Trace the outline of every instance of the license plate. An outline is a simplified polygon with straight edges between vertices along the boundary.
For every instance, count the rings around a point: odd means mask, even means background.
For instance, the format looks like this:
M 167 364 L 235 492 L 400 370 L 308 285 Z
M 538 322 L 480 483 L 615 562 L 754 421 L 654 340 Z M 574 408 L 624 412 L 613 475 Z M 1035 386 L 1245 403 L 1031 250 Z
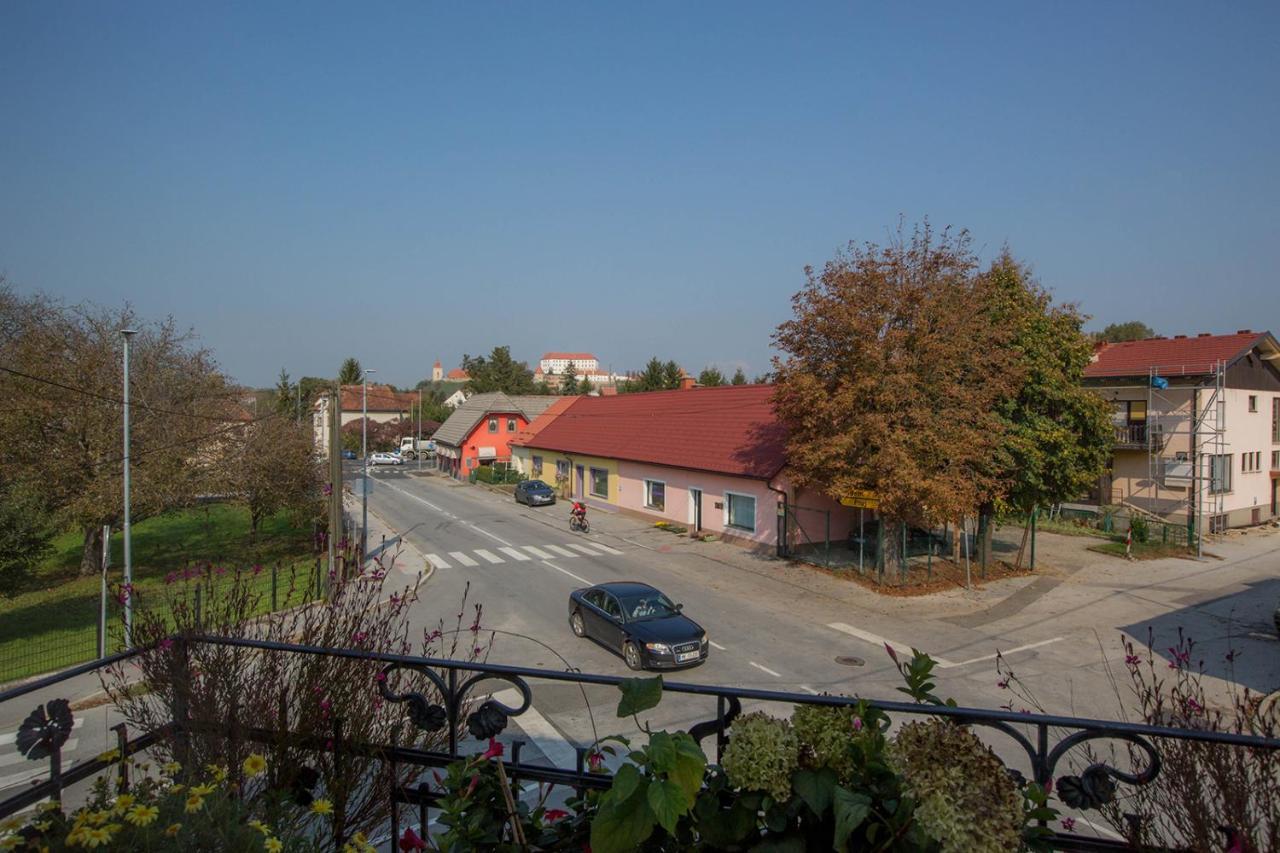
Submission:
M 677 662 L 685 662 L 695 660 L 699 657 L 699 652 L 693 651 L 694 652 L 677 653 L 676 658 Z

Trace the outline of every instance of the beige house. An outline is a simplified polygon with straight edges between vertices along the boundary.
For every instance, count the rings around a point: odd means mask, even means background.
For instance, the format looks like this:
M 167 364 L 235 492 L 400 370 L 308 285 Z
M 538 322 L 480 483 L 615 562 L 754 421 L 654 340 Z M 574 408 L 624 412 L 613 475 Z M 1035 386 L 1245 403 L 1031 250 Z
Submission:
M 1234 334 L 1178 336 L 1101 345 L 1086 372 L 1086 384 L 1112 404 L 1115 427 L 1115 448 L 1110 468 L 1094 496 L 1100 503 L 1126 505 L 1209 532 L 1260 523 L 1280 516 L 1276 484 L 1280 483 L 1280 345 L 1272 334 L 1242 330 Z
M 416 392 L 397 392 L 391 386 L 370 384 L 367 389 L 367 404 L 364 395 L 364 385 L 342 385 L 340 394 L 341 402 L 340 428 L 360 419 L 365 409 L 371 422 L 383 423 L 409 418 L 417 404 L 418 396 Z M 327 393 L 319 396 L 313 406 L 313 434 L 317 452 L 327 453 L 329 445 L 331 396 Z

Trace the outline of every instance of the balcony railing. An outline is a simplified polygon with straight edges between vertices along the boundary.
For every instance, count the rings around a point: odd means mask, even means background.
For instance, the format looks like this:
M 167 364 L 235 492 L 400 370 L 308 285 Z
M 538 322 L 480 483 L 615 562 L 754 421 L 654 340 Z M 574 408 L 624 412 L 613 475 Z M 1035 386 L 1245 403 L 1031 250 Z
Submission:
M 1148 427 L 1146 423 L 1137 423 L 1135 424 L 1116 425 L 1114 441 L 1117 448 L 1126 449 L 1146 449 L 1148 437 Z
M 201 643 L 245 648 L 280 654 L 322 656 L 378 663 L 384 676 L 402 670 L 426 677 L 434 688 L 430 695 L 390 693 L 384 680 L 376 687 L 389 702 L 404 704 L 406 718 L 427 731 L 431 719 L 448 728 L 446 749 L 428 750 L 387 743 L 362 743 L 342 739 L 340 722 L 330 732 L 291 731 L 241 724 L 198 722 L 183 713 L 152 731 L 130 733 L 124 724 L 116 725 L 117 754 L 100 756 L 64 770 L 61 755 L 62 740 L 52 735 L 36 753 L 48 759 L 48 777 L 0 800 L 0 819 L 18 813 L 45 799 L 60 800 L 68 786 L 111 772 L 127 787 L 130 762 L 124 760 L 165 741 L 176 744 L 191 736 L 214 737 L 257 743 L 282 743 L 337 761 L 339 755 L 371 757 L 387 765 L 395 779 L 396 767 L 442 768 L 460 759 L 459 738 L 471 692 L 484 681 L 506 681 L 522 698 L 516 708 L 489 700 L 484 705 L 516 720 L 533 704 L 531 682 L 618 686 L 626 679 L 609 676 L 242 639 L 205 636 L 174 639 L 184 656 L 188 644 Z M 1159 744 L 1165 739 L 1280 751 L 1280 740 L 1230 733 L 988 709 L 870 700 L 865 704 L 891 714 L 945 718 L 994 731 L 1010 739 L 1023 761 L 1009 773 L 1045 786 L 1083 791 L 1084 808 L 1096 808 L 1123 795 L 1115 783 L 1138 786 L 1152 783 L 1162 771 Z M 706 720 L 690 727 L 689 734 L 701 744 L 710 737 L 720 753 L 728 743 L 731 725 L 746 701 L 841 707 L 857 706 L 860 699 L 667 681 L 663 692 L 705 699 L 714 710 Z M 588 749 L 578 745 L 573 769 L 523 761 L 521 740 L 515 739 L 501 765 L 513 785 L 528 781 L 580 791 L 609 788 L 611 775 L 587 769 Z M 399 837 L 404 808 L 413 810 L 418 826 L 428 826 L 428 813 L 444 795 L 426 780 L 411 784 L 395 783 L 388 807 L 391 838 Z M 1121 742 L 1145 757 L 1145 767 L 1126 769 L 1112 767 L 1089 753 L 1090 764 L 1077 774 L 1059 770 L 1069 750 L 1097 741 Z M 142 652 L 131 650 L 0 692 L 0 704 L 29 701 L 28 696 L 83 674 L 126 662 Z M 1124 842 L 1058 831 L 1049 836 L 1050 845 L 1059 850 L 1127 850 Z

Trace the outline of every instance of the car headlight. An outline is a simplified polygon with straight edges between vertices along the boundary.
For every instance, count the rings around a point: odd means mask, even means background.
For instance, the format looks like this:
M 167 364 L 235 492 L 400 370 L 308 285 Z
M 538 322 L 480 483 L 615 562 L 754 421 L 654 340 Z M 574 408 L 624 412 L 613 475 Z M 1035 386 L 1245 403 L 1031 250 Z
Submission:
M 701 638 L 701 645 L 706 646 L 709 644 L 709 633 L 704 633 Z
M 648 651 L 661 654 L 669 654 L 671 650 L 667 644 L 661 643 L 645 643 L 645 647 Z

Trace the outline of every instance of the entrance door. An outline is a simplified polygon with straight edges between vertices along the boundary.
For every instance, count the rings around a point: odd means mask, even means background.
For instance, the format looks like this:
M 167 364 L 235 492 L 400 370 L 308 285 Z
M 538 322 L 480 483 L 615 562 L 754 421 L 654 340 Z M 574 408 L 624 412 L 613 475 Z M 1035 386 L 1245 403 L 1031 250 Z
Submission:
M 576 485 L 575 492 L 577 500 L 582 500 L 584 495 L 584 466 L 580 465 L 576 465 Z
M 689 492 L 691 507 L 691 521 L 695 532 L 701 531 L 702 527 L 702 489 L 690 488 Z

